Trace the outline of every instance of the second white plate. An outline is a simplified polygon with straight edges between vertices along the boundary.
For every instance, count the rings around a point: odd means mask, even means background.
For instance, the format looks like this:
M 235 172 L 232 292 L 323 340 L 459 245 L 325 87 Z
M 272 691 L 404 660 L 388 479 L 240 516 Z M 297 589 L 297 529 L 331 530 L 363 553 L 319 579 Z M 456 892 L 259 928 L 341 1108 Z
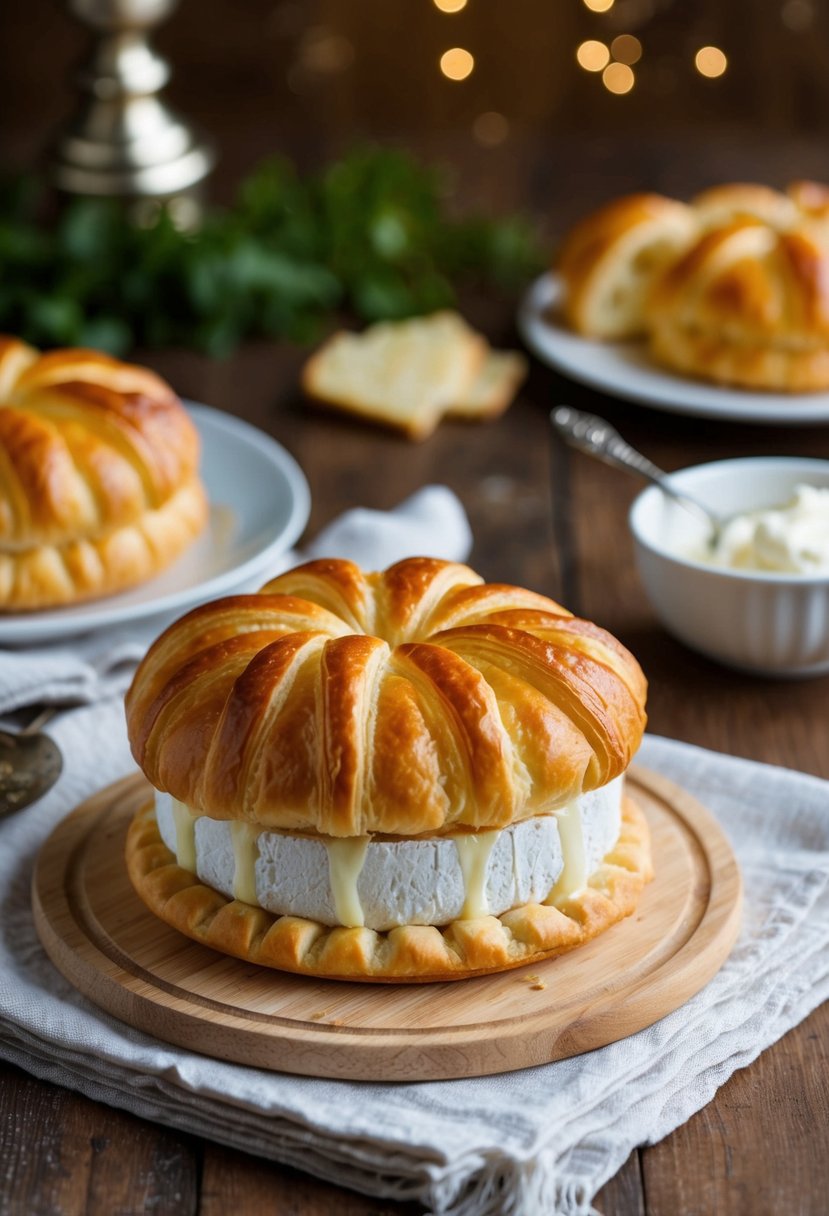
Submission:
M 562 291 L 561 280 L 549 272 L 536 280 L 522 301 L 518 315 L 519 332 L 529 348 L 544 362 L 579 382 L 617 396 L 669 412 L 762 424 L 793 423 L 805 424 L 829 421 L 829 393 L 777 394 L 719 387 L 674 375 L 652 363 L 643 342 L 600 342 L 575 334 L 556 319 Z
M 281 569 L 280 559 L 302 532 L 310 513 L 310 493 L 304 474 L 292 456 L 267 434 L 232 416 L 206 406 L 186 403 L 199 431 L 202 445 L 201 472 L 210 503 L 209 525 L 188 551 L 162 574 L 129 591 L 79 605 L 40 612 L 0 616 L 0 645 L 33 645 L 127 623 L 136 623 L 182 611 L 223 594 L 252 590 Z

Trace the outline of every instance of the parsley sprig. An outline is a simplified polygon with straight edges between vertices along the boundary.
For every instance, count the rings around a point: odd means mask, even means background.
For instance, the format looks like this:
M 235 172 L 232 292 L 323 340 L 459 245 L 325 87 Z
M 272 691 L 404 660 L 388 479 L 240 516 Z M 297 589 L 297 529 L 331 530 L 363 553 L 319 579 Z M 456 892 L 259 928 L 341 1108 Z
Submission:
M 336 314 L 349 313 L 362 322 L 421 314 L 455 303 L 457 287 L 470 280 L 512 291 L 542 265 L 533 228 L 521 217 L 451 216 L 445 175 L 396 149 L 357 150 L 318 173 L 301 178 L 287 159 L 267 159 L 242 183 L 233 206 L 208 211 L 196 232 L 182 232 L 163 208 L 149 225 L 137 223 L 119 202 L 79 198 L 64 205 L 52 222 L 43 222 L 43 185 L 31 180 L 18 181 L 0 190 L 0 328 L 40 346 L 89 345 L 120 355 L 132 347 L 190 346 L 215 356 L 226 355 L 246 337 L 271 336 L 306 342 L 316 339 Z

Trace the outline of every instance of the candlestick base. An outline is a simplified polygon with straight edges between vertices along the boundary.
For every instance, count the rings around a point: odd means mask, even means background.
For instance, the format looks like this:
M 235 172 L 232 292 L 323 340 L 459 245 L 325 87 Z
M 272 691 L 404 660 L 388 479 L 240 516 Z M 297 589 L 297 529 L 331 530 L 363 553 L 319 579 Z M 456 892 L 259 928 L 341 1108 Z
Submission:
M 83 96 L 77 114 L 56 142 L 52 159 L 52 174 L 58 188 L 72 194 L 142 198 L 166 198 L 193 191 L 208 176 L 216 159 L 212 145 L 166 105 L 159 95 L 171 76 L 169 66 L 148 43 L 148 29 L 173 11 L 175 0 L 69 0 L 70 9 L 96 33 L 91 55 L 78 76 Z

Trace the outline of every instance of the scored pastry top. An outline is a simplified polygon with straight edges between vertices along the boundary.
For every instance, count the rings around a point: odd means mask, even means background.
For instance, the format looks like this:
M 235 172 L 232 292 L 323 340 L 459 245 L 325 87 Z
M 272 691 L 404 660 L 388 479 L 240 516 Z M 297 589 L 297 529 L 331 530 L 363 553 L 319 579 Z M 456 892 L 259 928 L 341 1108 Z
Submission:
M 829 338 L 829 256 L 824 245 L 806 228 L 783 233 L 754 219 L 742 219 L 710 232 L 672 266 L 656 284 L 649 305 L 654 325 L 678 323 L 699 332 L 707 332 L 745 344 L 768 343 L 791 347 L 794 352 L 814 344 L 825 346 Z
M 703 229 L 723 227 L 737 220 L 752 219 L 764 222 L 783 230 L 796 225 L 804 216 L 809 198 L 814 198 L 815 183 L 793 183 L 786 194 L 764 184 L 748 182 L 720 183 L 697 194 L 691 201 L 691 206 L 697 215 Z
M 149 369 L 127 364 L 96 351 L 80 349 L 56 350 L 43 354 L 16 338 L 0 336 L 0 462 L 3 492 L 0 496 L 0 546 L 4 552 L 14 552 L 40 545 L 60 545 L 87 539 L 94 541 L 139 519 L 146 512 L 162 508 L 182 487 L 196 483 L 199 448 L 197 431 L 173 390 Z
M 573 227 L 564 240 L 555 267 L 565 285 L 563 308 L 566 321 L 576 331 L 593 337 L 615 339 L 639 336 L 645 327 L 641 307 L 650 284 L 661 269 L 687 247 L 698 233 L 698 220 L 693 210 L 681 202 L 656 194 L 639 193 L 615 199 L 584 218 Z
M 258 594 L 227 597 L 188 613 L 160 636 L 140 665 L 126 700 L 128 729 L 134 756 L 152 784 L 207 816 L 333 836 L 434 834 L 452 827 L 495 828 L 566 805 L 582 792 L 600 787 L 626 769 L 644 733 L 645 679 L 636 661 L 614 637 L 539 594 L 513 586 L 486 583 L 466 565 L 415 557 L 370 575 L 349 561 L 319 559 L 269 581 Z

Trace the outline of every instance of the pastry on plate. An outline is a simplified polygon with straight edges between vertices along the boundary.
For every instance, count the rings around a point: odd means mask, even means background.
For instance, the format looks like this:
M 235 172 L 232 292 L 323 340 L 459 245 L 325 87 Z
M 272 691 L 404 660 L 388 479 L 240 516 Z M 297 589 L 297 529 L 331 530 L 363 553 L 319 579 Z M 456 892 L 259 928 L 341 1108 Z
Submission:
M 729 385 L 780 392 L 799 392 L 829 389 L 829 251 L 810 226 L 782 232 L 756 221 L 742 220 L 709 232 L 655 282 L 648 304 L 651 350 L 657 361 L 679 372 Z
M 709 229 L 723 227 L 739 220 L 754 219 L 782 229 L 794 226 L 800 220 L 801 215 L 797 199 L 788 193 L 783 193 L 763 184 L 751 183 L 724 183 L 706 189 L 691 200 L 691 205 L 697 214 L 702 229 Z
M 67 605 L 121 591 L 160 573 L 191 543 L 207 521 L 207 501 L 198 473 L 199 444 L 196 429 L 172 389 L 154 372 L 84 349 L 56 350 L 43 354 L 11 336 L 0 339 L 0 611 L 17 612 Z
M 632 912 L 651 873 L 648 826 L 624 787 L 624 775 L 645 729 L 645 680 L 635 658 L 612 636 L 541 595 L 513 586 L 486 583 L 466 565 L 416 557 L 369 575 L 347 560 L 318 560 L 285 572 L 253 595 L 234 596 L 197 608 L 162 633 L 139 666 L 125 704 L 132 752 L 155 791 L 131 823 L 126 859 L 133 885 L 153 913 L 197 941 L 257 964 L 321 977 L 377 981 L 454 980 L 534 962 L 580 945 Z
M 657 194 L 643 193 L 618 198 L 585 217 L 566 236 L 558 256 L 556 268 L 564 284 L 563 313 L 568 326 L 585 336 L 609 340 L 639 337 L 644 331 L 644 302 L 654 277 L 686 248 L 698 231 L 698 222 L 694 211 L 682 203 Z
M 787 193 L 796 205 L 803 225 L 809 227 L 816 239 L 829 244 L 829 185 L 808 179 L 791 182 L 787 188 Z

